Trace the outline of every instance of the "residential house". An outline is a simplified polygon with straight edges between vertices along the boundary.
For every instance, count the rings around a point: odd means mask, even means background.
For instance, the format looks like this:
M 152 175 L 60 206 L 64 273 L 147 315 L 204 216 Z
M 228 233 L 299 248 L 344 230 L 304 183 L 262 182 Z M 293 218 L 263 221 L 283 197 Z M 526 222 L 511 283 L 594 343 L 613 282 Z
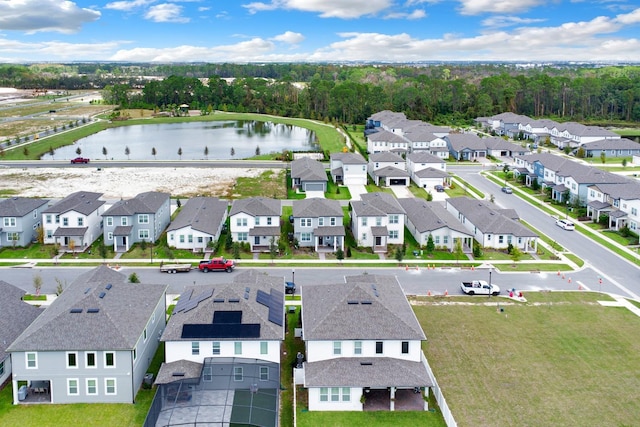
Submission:
M 384 110 L 373 114 L 368 118 L 366 122 L 366 126 L 370 128 L 382 128 L 388 131 L 392 132 L 399 128 L 396 127 L 398 123 L 404 123 L 407 119 L 405 114 L 401 112 L 393 112 L 389 110 Z
M 0 201 L 0 247 L 24 247 L 37 239 L 37 230 L 41 223 L 42 218 L 41 212 L 49 200 L 21 197 L 11 197 Z
M 4 384 L 11 375 L 12 371 L 11 359 L 9 354 L 7 348 L 44 310 L 22 300 L 26 292 L 4 281 L 0 280 L 0 313 L 2 313 L 0 320 L 0 385 Z
M 406 161 L 399 155 L 394 152 L 389 151 L 371 154 L 369 157 L 368 171 L 376 185 L 381 186 L 401 185 L 408 186 L 410 181 L 409 174 L 406 170 Z
M 510 142 L 498 137 L 481 138 L 487 149 L 487 155 L 495 157 L 507 157 L 512 158 L 519 155 L 520 156 L 529 154 L 530 150 L 522 145 Z
M 343 223 L 343 218 L 344 214 L 339 202 L 336 200 L 316 198 L 309 198 L 311 199 L 293 200 L 293 212 L 294 236 L 300 247 L 313 247 L 315 251 L 328 251 L 335 252 L 339 249 L 344 250 L 345 229 Z
M 621 139 L 620 135 L 601 127 L 595 126 L 588 126 L 575 122 L 566 122 L 557 125 L 551 129 L 550 142 L 563 150 L 565 147 L 576 148 L 583 144 L 600 140 L 604 140 Z
M 518 133 L 520 124 L 532 121 L 529 117 L 509 112 L 505 112 L 489 117 L 479 117 L 475 119 L 476 123 L 490 131 L 492 131 L 499 135 L 506 135 L 512 137 Z
M 195 197 L 188 200 L 184 205 L 176 217 L 167 228 L 167 245 L 172 248 L 191 250 L 194 252 L 207 252 L 210 244 L 219 240 L 221 233 L 226 221 L 228 213 L 228 202 L 214 197 Z
M 446 163 L 441 158 L 426 152 L 421 151 L 419 152 L 414 152 L 408 155 L 406 160 L 407 168 L 413 182 L 421 188 L 433 188 L 437 185 L 448 185 L 450 179 L 446 169 Z
M 367 133 L 367 151 L 369 154 L 385 152 L 391 151 L 399 153 L 406 153 L 409 149 L 409 141 L 402 136 L 401 134 L 392 132 L 382 129 L 378 129 L 374 132 Z
M 170 201 L 170 194 L 159 192 L 152 191 L 139 194 L 132 199 L 118 201 L 103 213 L 104 223 L 104 239 L 105 245 L 112 245 L 115 252 L 127 252 L 133 244 L 144 241 L 148 243 L 155 242 L 169 224 L 171 218 Z
M 521 134 L 523 138 L 533 141 L 534 144 L 541 144 L 546 142 L 547 138 L 550 138 L 551 130 L 560 124 L 550 119 L 543 119 L 535 120 L 531 119 L 519 124 L 519 134 Z
M 308 391 L 308 410 L 313 411 L 362 411 L 367 405 L 367 400 L 386 401 L 391 411 L 417 388 L 432 387 L 426 368 L 426 360 L 421 349 L 422 342 L 426 337 L 412 310 L 400 285 L 395 277 L 365 274 L 360 276 L 347 276 L 344 283 L 332 284 L 306 284 L 302 289 L 302 336 L 305 343 L 304 386 Z
M 603 152 L 606 158 L 623 157 L 627 157 L 640 155 L 640 144 L 632 140 L 625 138 L 621 138 L 619 139 L 603 139 L 582 144 L 581 147 L 584 151 L 584 157 L 589 158 L 594 158 L 599 159 Z
M 471 252 L 473 245 L 473 234 L 466 229 L 451 213 L 446 210 L 440 202 L 429 202 L 420 198 L 401 198 L 397 200 L 406 213 L 406 227 L 421 247 L 426 247 L 431 235 L 435 248 L 444 248 L 450 251 L 454 251 L 457 241 L 460 241 L 463 250 L 467 252 Z
M 473 133 L 468 133 L 464 134 L 449 134 L 443 138 L 447 141 L 447 145 L 449 150 L 450 156 L 459 161 L 471 161 L 486 157 L 487 153 L 487 149 L 482 139 Z
M 598 221 L 602 215 L 608 216 L 608 225 L 610 229 L 619 230 L 625 226 L 635 233 L 639 232 L 640 217 L 638 213 L 640 212 L 640 183 L 635 180 L 628 179 L 623 183 L 603 183 L 590 186 L 587 198 L 587 215 L 595 221 Z
M 489 201 L 472 199 L 468 197 L 457 197 L 446 199 L 446 208 L 473 236 L 476 241 L 484 248 L 506 249 L 511 245 L 518 248 L 523 252 L 536 252 L 538 235 L 519 222 L 519 217 L 513 209 L 499 209 Z
M 386 253 L 388 244 L 400 245 L 404 244 L 405 211 L 393 194 L 381 192 L 362 194 L 361 200 L 350 202 L 352 214 L 351 219 L 351 229 L 358 246 L 372 248 L 374 252 Z
M 298 189 L 303 192 L 308 191 L 318 191 L 327 192 L 328 177 L 324 165 L 320 162 L 314 159 L 307 157 L 303 157 L 291 162 L 291 176 L 293 188 Z
M 256 252 L 263 251 L 268 251 L 272 242 L 277 245 L 279 240 L 281 231 L 280 224 L 280 218 L 282 209 L 280 200 L 261 197 L 254 197 L 245 199 L 237 199 L 233 202 L 229 216 L 230 218 L 230 231 L 234 242 L 248 242 L 252 251 Z
M 166 286 L 127 282 L 127 276 L 104 266 L 100 266 L 79 276 L 56 299 L 6 350 L 11 354 L 13 374 L 12 380 L 14 404 L 22 403 L 43 402 L 59 404 L 68 403 L 133 403 L 157 348 L 160 336 L 165 327 L 166 305 Z M 19 400 L 18 391 L 23 384 L 27 385 L 30 394 L 34 399 Z
M 170 425 L 177 417 L 184 423 L 196 424 L 204 419 L 208 423 L 228 424 L 230 419 L 242 425 L 278 425 L 281 344 L 284 339 L 284 282 L 282 277 L 270 276 L 255 270 L 250 270 L 235 276 L 233 283 L 187 287 L 179 299 L 161 339 L 165 344 L 165 361 L 162 365 L 155 383 L 158 387 L 154 403 L 157 409 L 149 413 L 146 425 Z M 236 412 L 236 401 L 245 398 L 242 410 Z M 183 407 L 186 402 L 196 410 L 186 411 Z M 215 407 L 210 406 L 212 401 L 216 401 Z
M 102 217 L 105 201 L 100 200 L 102 193 L 80 191 L 71 194 L 58 202 L 42 211 L 44 239 L 44 244 L 59 244 L 63 250 L 74 251 L 78 250 L 83 251 L 87 248 L 102 234 L 103 226 Z
M 367 185 L 367 162 L 360 153 L 342 152 L 340 153 L 332 153 L 330 157 L 330 166 L 332 179 L 335 183 L 339 183 L 343 185 Z

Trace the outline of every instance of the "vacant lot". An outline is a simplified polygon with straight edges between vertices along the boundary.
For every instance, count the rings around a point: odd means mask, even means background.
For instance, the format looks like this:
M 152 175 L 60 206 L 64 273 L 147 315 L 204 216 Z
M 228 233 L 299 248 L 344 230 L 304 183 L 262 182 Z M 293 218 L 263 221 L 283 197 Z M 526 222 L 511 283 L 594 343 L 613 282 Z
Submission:
M 575 292 L 571 293 L 534 293 L 525 295 L 529 300 L 528 304 L 502 305 L 503 313 L 497 309 L 496 300 L 486 304 L 480 299 L 468 299 L 471 304 L 457 303 L 447 305 L 441 297 L 413 301 L 415 311 L 428 339 L 424 346 L 424 350 L 459 426 L 626 426 L 637 425 L 637 415 L 640 411 L 640 402 L 637 398 L 637 391 L 640 387 L 640 342 L 637 338 L 640 331 L 640 319 L 625 309 L 601 307 L 596 301 L 610 298 L 600 294 Z

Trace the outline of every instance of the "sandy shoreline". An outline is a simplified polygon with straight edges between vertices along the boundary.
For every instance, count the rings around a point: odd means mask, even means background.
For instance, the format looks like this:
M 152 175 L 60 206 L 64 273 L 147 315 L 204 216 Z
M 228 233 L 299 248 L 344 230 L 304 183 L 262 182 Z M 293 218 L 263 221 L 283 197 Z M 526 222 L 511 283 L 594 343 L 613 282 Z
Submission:
M 109 168 L 81 168 L 66 168 L 0 169 L 0 190 L 12 190 L 14 196 L 33 197 L 62 198 L 76 191 L 89 191 L 103 193 L 105 198 L 131 198 L 145 191 L 165 191 L 175 196 L 189 196 L 202 195 L 221 196 L 228 192 L 238 177 L 257 177 L 267 169 L 247 168 Z

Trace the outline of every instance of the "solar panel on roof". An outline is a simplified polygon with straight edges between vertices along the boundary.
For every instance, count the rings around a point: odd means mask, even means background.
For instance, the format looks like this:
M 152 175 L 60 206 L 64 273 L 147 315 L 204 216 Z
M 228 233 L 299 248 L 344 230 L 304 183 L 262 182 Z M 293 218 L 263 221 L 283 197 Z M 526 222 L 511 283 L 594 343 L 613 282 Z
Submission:
M 214 291 L 213 287 L 212 289 L 209 289 L 202 292 L 194 299 L 200 302 L 212 296 Z
M 87 289 L 83 292 L 86 294 L 90 291 L 91 288 L 85 288 Z
M 275 309 L 270 309 L 269 312 L 268 316 L 268 320 L 275 324 L 279 326 L 283 326 L 283 312 Z
M 82 313 L 83 309 L 81 308 L 71 308 L 70 311 L 70 313 Z
M 190 301 L 182 308 L 182 312 L 187 312 L 197 307 L 198 303 L 197 299 L 192 301 Z
M 105 292 L 100 292 L 99 297 L 100 298 L 102 299 L 103 298 L 107 295 L 106 294 Z
M 271 298 L 270 294 L 268 294 L 262 290 L 258 290 L 257 293 L 256 298 L 256 302 L 257 302 L 268 307 L 269 306 L 269 302 Z
M 230 303 L 239 303 L 240 301 L 240 299 L 236 298 L 229 298 L 228 301 Z
M 108 284 L 104 287 L 108 290 L 109 290 L 111 289 L 113 285 L 110 283 Z
M 223 298 L 215 298 L 214 301 L 214 303 L 224 303 L 225 301 L 225 299 Z
M 186 324 L 183 325 L 181 337 L 190 339 L 193 338 L 260 338 L 260 324 Z
M 238 324 L 242 323 L 242 311 L 224 311 L 220 310 L 214 312 L 212 324 Z

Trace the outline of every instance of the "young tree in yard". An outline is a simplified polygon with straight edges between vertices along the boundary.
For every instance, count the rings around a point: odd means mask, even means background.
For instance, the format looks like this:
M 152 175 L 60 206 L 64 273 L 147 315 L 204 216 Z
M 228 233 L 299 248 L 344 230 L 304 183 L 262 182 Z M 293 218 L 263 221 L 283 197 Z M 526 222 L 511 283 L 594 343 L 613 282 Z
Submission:
M 158 159 L 156 158 L 157 152 L 157 151 L 155 147 L 153 147 L 151 151 L 151 153 L 154 157 L 154 159 Z
M 235 156 L 235 149 L 232 147 L 231 146 L 230 153 L 230 154 L 232 157 Z
M 208 146 L 205 146 L 204 151 L 204 155 L 206 160 L 208 160 L 209 151 Z
M 37 296 L 38 295 L 39 297 L 43 281 L 42 276 L 38 274 L 36 274 L 33 278 L 33 285 Z
M 105 262 L 107 254 L 108 253 L 107 246 L 103 243 L 98 246 L 99 253 Z
M 278 246 L 275 242 L 275 238 L 273 236 L 270 238 L 269 245 L 269 254 L 272 262 L 272 264 L 274 260 L 278 253 Z
M 261 152 L 260 149 L 260 147 L 258 146 L 256 146 L 255 153 L 256 156 L 259 156 Z
M 225 248 L 226 250 L 230 250 L 233 246 L 233 241 L 232 236 L 230 231 L 227 231 L 227 233 L 225 243 Z
M 457 239 L 455 242 L 454 249 L 454 254 L 456 258 L 456 263 L 459 263 L 459 261 L 463 256 L 464 258 L 464 253 L 462 244 L 461 239 Z
M 239 242 L 234 242 L 233 245 L 233 255 L 234 259 L 239 259 L 240 257 L 240 253 L 241 249 L 240 244 Z
M 521 251 L 518 247 L 514 246 L 511 252 L 511 254 L 510 256 L 515 265 L 522 257 L 522 255 L 523 255 Z
M 102 153 L 105 157 L 105 161 L 107 159 L 107 155 L 108 153 L 107 148 L 103 146 L 102 149 Z
M 336 258 L 340 261 L 342 261 L 344 258 L 344 252 L 341 247 L 338 247 L 336 253 Z
M 59 296 L 60 296 L 66 286 L 67 282 L 65 280 L 64 282 L 60 279 L 56 277 L 53 279 L 55 280 L 57 284 L 56 289 L 56 295 Z
M 0 146 L 0 157 L 4 157 L 6 153 L 5 152 L 4 147 Z
M 626 168 L 627 164 L 627 159 L 625 158 L 623 158 L 621 162 L 623 168 Z
M 432 235 L 430 233 L 426 244 L 426 250 L 427 254 L 431 255 L 434 252 L 435 248 L 434 240 Z
M 51 145 L 49 148 L 49 153 L 52 158 L 53 160 L 54 158 L 54 153 L 55 153 L 53 148 L 52 147 Z
M 600 159 L 602 164 L 606 163 L 606 155 L 604 151 L 603 150 L 600 154 Z
M 178 154 L 180 159 L 181 161 L 182 154 L 183 152 L 181 146 L 178 150 L 177 154 Z
M 80 156 L 82 152 L 81 148 L 79 147 L 77 147 L 76 151 L 75 151 L 78 156 Z
M 126 146 L 124 152 L 128 159 L 129 161 L 130 159 L 130 150 L 128 146 Z
M 71 251 L 72 251 L 72 255 L 75 256 L 75 241 L 71 239 L 69 242 L 68 246 Z
M 179 198 L 176 199 L 176 204 L 177 208 L 180 208 L 181 206 L 181 202 Z
M 397 247 L 394 254 L 394 258 L 399 262 L 400 262 L 403 260 L 404 256 L 404 254 L 401 247 Z
M 147 248 L 147 242 L 144 238 L 140 243 L 140 248 L 143 254 L 144 254 Z
M 130 283 L 140 283 L 140 281 L 136 273 L 134 272 L 133 272 L 129 275 L 128 279 Z
M 38 243 L 43 244 L 44 242 L 44 230 L 42 226 L 40 224 L 36 229 L 36 238 Z
M 23 154 L 25 157 L 29 155 L 29 151 L 27 147 L 24 147 L 23 152 Z

